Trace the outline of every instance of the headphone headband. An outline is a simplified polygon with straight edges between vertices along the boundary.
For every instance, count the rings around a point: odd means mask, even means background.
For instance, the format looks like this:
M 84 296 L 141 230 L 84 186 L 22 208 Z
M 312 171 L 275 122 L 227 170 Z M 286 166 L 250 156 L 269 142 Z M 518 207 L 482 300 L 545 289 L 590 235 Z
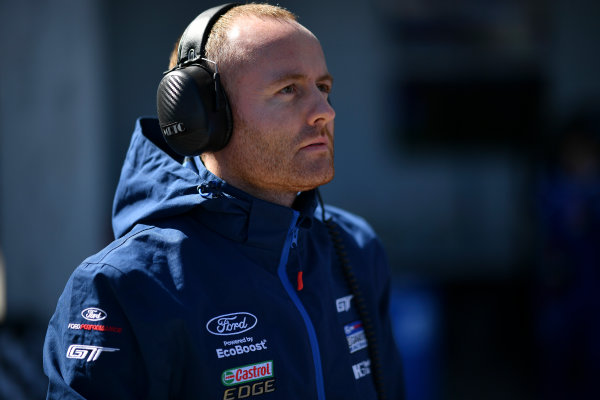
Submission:
M 211 8 L 203 12 L 194 19 L 188 26 L 182 35 L 179 43 L 178 52 L 178 64 L 190 61 L 194 58 L 205 58 L 205 48 L 211 29 L 220 17 L 232 8 L 241 4 L 237 3 L 228 3 Z M 192 50 L 192 57 L 189 56 Z

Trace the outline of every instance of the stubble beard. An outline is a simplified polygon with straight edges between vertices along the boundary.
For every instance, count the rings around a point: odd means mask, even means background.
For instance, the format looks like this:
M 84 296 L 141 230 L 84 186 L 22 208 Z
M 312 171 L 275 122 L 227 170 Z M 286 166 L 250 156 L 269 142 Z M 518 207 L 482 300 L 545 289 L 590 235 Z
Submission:
M 293 141 L 286 140 L 286 135 L 279 132 L 262 132 L 256 129 L 241 119 L 236 119 L 236 132 L 238 136 L 235 147 L 231 148 L 232 157 L 235 162 L 235 175 L 242 181 L 241 185 L 248 185 L 257 190 L 279 192 L 296 193 L 313 189 L 331 181 L 334 176 L 334 164 L 333 133 L 326 128 L 308 128 L 296 135 Z M 307 154 L 297 151 L 299 144 L 311 138 L 325 135 L 330 143 L 328 151 L 318 154 Z

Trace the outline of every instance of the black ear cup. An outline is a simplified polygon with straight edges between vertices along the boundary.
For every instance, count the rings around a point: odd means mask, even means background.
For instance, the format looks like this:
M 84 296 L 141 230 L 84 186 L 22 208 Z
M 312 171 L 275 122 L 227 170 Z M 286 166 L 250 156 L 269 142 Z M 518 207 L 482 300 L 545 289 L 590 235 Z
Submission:
M 200 65 L 192 65 L 169 72 L 160 82 L 157 94 L 157 108 L 160 127 L 166 141 L 173 150 L 184 156 L 195 156 L 207 151 L 217 151 L 225 147 L 231 135 L 232 127 L 232 117 L 226 95 L 220 83 L 218 74 L 214 74 L 207 67 Z
M 229 3 L 207 10 L 194 19 L 186 29 L 181 38 L 178 53 L 178 65 L 166 73 L 159 84 L 157 92 L 157 109 L 160 128 L 167 143 L 176 152 L 184 156 L 195 156 L 207 151 L 212 152 L 220 150 L 228 143 L 233 127 L 233 120 L 226 94 L 221 84 L 217 66 L 212 65 L 210 60 L 205 60 L 204 48 L 213 25 L 224 13 L 239 4 Z

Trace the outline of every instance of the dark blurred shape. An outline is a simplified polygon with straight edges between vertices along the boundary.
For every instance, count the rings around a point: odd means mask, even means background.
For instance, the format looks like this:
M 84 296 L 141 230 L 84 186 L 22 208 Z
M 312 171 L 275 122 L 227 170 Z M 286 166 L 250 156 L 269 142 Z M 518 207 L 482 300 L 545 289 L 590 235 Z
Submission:
M 535 301 L 537 309 L 537 328 L 540 394 L 543 399 L 588 398 L 600 398 L 600 388 L 596 382 L 600 371 L 600 149 L 600 125 L 598 117 L 600 109 L 590 110 L 587 106 L 585 111 L 578 112 L 568 120 L 547 152 L 541 175 L 538 195 L 539 237 L 540 243 L 537 263 Z
M 512 150 L 529 149 L 539 136 L 541 106 L 543 99 L 543 85 L 539 78 L 522 76 L 494 79 L 465 79 L 429 81 L 415 80 L 405 83 L 402 88 L 405 119 L 403 139 L 405 143 L 418 148 L 442 147 L 447 149 L 455 147 L 480 148 L 508 148 Z
M 31 400 L 45 398 L 48 381 L 42 370 L 41 362 L 42 354 L 42 346 L 45 330 L 42 325 L 30 323 L 33 319 L 29 321 L 8 321 L 0 326 L 0 400 Z

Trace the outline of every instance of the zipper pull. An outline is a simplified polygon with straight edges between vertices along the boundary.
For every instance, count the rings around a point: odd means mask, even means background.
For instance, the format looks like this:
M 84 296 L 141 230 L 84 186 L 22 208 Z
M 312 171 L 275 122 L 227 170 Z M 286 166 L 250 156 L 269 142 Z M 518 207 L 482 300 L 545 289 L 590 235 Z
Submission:
M 297 275 L 297 291 L 301 291 L 303 288 L 303 272 L 304 271 L 300 270 Z

